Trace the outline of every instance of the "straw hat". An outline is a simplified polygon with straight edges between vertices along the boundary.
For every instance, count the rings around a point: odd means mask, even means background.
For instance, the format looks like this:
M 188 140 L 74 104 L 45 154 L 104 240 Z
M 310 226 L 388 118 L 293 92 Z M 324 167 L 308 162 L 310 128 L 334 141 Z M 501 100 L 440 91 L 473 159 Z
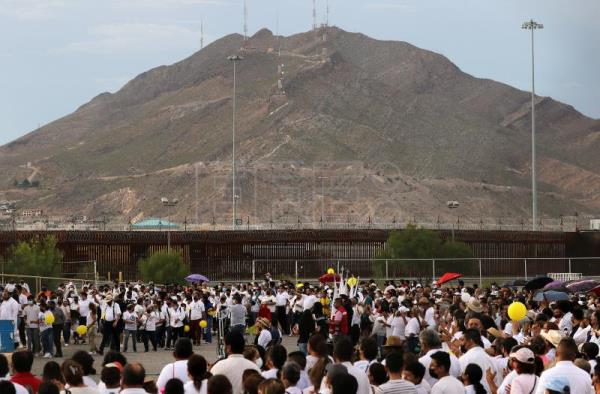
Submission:
M 385 345 L 382 346 L 384 347 L 402 347 L 403 343 L 402 339 L 400 337 L 396 336 L 391 336 L 387 337 Z
M 557 347 L 561 340 L 562 340 L 563 336 L 562 332 L 559 330 L 548 330 L 548 332 L 544 332 L 543 329 L 540 335 L 547 341 L 555 347 Z
M 483 307 L 480 302 L 480 301 L 473 297 L 471 297 L 467 304 L 467 309 L 468 309 L 476 313 L 480 313 L 483 311 Z
M 106 301 L 108 302 L 113 300 L 113 298 L 112 293 L 111 295 L 110 293 L 106 295 L 105 300 Z
M 256 325 L 260 327 L 268 329 L 271 325 L 271 322 L 267 319 L 263 317 L 258 317 L 256 321 Z

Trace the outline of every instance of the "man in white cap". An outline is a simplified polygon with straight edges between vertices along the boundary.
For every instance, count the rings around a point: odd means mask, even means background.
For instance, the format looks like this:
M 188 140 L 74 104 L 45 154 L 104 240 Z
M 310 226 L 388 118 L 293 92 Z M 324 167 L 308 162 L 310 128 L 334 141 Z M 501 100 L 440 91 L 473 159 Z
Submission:
M 555 366 L 546 370 L 541 375 L 535 393 L 538 394 L 544 394 L 548 383 L 554 379 L 560 377 L 564 378 L 568 381 L 571 393 L 582 394 L 591 394 L 594 392 L 590 375 L 589 373 L 578 367 L 573 362 L 577 356 L 578 351 L 575 341 L 571 338 L 563 338 L 558 345 L 556 355 L 556 362 Z
M 121 317 L 121 311 L 119 305 L 113 301 L 113 297 L 110 293 L 106 295 L 104 304 L 101 308 L 102 335 L 103 335 L 101 344 L 99 348 L 99 354 L 102 355 L 105 347 L 110 344 L 110 348 L 118 352 L 120 351 L 120 346 L 118 324 Z

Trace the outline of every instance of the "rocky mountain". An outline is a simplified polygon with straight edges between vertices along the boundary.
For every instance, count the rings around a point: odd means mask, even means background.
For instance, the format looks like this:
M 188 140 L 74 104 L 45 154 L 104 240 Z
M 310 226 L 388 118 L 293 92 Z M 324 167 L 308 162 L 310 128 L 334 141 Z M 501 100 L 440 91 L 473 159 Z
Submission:
M 264 28 L 246 42 L 241 35 L 228 35 L 182 61 L 143 72 L 117 92 L 101 94 L 72 113 L 0 148 L 0 200 L 16 201 L 20 208 L 41 208 L 52 214 L 80 214 L 132 218 L 166 215 L 159 197 L 179 198 L 180 203 L 171 214 L 203 222 L 230 222 L 232 192 L 231 183 L 233 68 L 226 56 L 238 53 L 245 58 L 237 64 L 237 115 L 236 148 L 238 205 L 240 216 L 259 223 L 300 217 L 302 221 L 318 221 L 322 212 L 330 220 L 342 217 L 406 218 L 415 216 L 526 217 L 530 215 L 530 94 L 504 84 L 467 75 L 444 56 L 402 42 L 382 41 L 332 28 L 280 38 Z M 572 107 L 547 97 L 536 97 L 540 215 L 557 217 L 574 213 L 597 213 L 600 209 L 600 121 L 585 117 Z M 26 178 L 40 182 L 38 187 L 24 188 L 15 184 Z M 445 204 L 449 200 L 460 200 L 461 208 L 451 214 Z

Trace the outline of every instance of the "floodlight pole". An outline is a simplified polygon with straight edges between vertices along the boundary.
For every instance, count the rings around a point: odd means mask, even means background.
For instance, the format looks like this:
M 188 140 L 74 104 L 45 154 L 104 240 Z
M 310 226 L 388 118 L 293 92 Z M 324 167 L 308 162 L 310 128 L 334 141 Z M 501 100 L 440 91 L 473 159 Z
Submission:
M 236 220 L 236 203 L 235 176 L 236 172 L 235 165 L 235 138 L 236 116 L 236 62 L 243 60 L 243 57 L 236 55 L 230 55 L 227 59 L 233 63 L 233 89 L 232 108 L 233 106 L 232 115 L 232 212 L 232 227 L 234 231 L 237 225 Z
M 167 253 L 170 254 L 171 247 L 170 222 L 170 212 L 169 208 L 172 207 L 176 207 L 179 201 L 177 198 L 170 200 L 164 197 L 160 199 L 163 205 L 163 206 L 167 207 L 167 222 L 168 220 L 167 227 Z
M 537 29 L 543 29 L 543 24 L 538 23 L 532 19 L 522 24 L 522 29 L 531 30 L 531 66 L 532 80 L 531 103 L 531 122 L 532 160 L 532 229 L 533 231 L 537 231 L 537 192 L 536 169 L 536 154 L 535 131 L 535 69 L 534 46 L 534 31 Z

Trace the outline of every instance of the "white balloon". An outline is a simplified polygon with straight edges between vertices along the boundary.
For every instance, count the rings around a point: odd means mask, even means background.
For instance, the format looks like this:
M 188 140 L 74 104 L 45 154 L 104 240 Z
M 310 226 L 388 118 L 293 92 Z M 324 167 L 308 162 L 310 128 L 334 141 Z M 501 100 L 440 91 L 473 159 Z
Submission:
M 471 299 L 471 295 L 469 293 L 465 292 L 466 293 L 462 293 L 461 298 L 462 301 L 466 303 Z

